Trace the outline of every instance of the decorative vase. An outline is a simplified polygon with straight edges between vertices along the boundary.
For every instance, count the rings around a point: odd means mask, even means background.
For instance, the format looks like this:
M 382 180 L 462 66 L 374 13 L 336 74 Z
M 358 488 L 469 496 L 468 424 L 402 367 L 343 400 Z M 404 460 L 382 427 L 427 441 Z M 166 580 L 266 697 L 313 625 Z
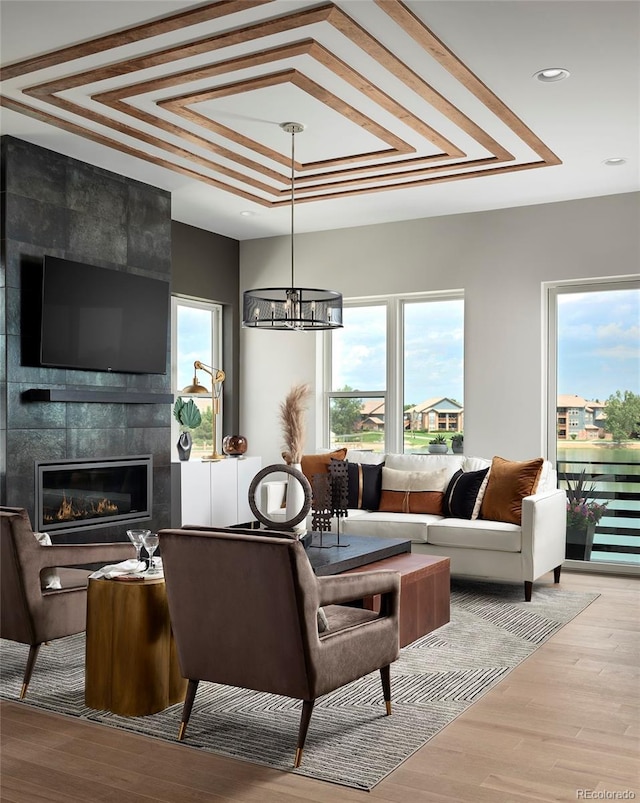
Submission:
M 568 559 L 590 561 L 596 525 L 590 522 L 585 528 L 566 527 L 566 550 L 565 557 Z
M 246 453 L 248 446 L 246 438 L 241 435 L 229 435 L 224 438 L 222 444 L 222 449 L 224 453 L 231 457 L 239 457 Z
M 299 513 L 305 503 L 305 494 L 301 483 L 290 475 L 287 482 L 286 495 L 286 519 L 289 520 Z M 293 531 L 300 536 L 304 535 L 307 531 L 306 522 L 304 521 L 293 527 Z M 296 469 L 301 472 L 301 463 L 291 463 L 291 468 Z
M 177 442 L 177 450 L 180 461 L 188 461 L 189 459 L 193 443 L 191 434 L 187 431 L 182 431 Z
M 445 443 L 438 443 L 434 444 L 428 444 L 428 452 L 432 454 L 446 454 L 448 451 L 448 445 Z

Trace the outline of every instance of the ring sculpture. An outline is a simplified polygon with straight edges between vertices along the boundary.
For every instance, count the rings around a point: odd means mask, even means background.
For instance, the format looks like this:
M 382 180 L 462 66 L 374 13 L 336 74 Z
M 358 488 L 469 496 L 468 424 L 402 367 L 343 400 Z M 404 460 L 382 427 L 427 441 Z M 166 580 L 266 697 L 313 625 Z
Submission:
M 269 529 L 289 530 L 304 520 L 310 511 L 312 491 L 310 483 L 301 471 L 285 464 L 273 464 L 261 469 L 254 477 L 250 485 L 248 494 L 250 507 L 256 519 Z M 304 492 L 304 501 L 301 509 L 295 516 L 285 521 L 274 521 L 263 514 L 257 506 L 255 500 L 255 494 L 259 485 L 264 478 L 273 473 L 287 473 L 301 484 Z

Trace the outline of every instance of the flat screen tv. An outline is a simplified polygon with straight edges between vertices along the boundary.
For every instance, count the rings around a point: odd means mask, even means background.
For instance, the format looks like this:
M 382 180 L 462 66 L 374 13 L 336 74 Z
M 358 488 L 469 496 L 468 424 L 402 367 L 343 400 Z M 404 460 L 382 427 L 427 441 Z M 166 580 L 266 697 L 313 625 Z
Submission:
M 169 311 L 169 283 L 164 281 L 45 255 L 43 268 L 40 361 L 43 366 L 99 371 L 166 374 L 167 342 Z

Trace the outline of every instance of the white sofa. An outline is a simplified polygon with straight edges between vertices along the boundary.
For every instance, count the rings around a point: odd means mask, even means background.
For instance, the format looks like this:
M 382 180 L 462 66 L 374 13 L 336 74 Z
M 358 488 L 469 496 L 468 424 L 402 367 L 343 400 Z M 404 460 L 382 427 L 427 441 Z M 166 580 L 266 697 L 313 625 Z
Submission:
M 566 493 L 557 488 L 557 475 L 549 462 L 545 460 L 535 494 L 522 499 L 522 524 L 475 519 L 446 518 L 438 515 L 360 510 L 349 510 L 348 516 L 340 521 L 340 532 L 346 534 L 404 538 L 411 541 L 413 552 L 450 557 L 452 575 L 492 581 L 524 582 L 525 600 L 530 601 L 533 581 L 550 571 L 554 570 L 554 582 L 559 582 L 561 566 L 565 556 Z M 491 460 L 452 454 L 440 455 L 385 454 L 350 451 L 346 460 L 363 463 L 384 463 L 387 468 L 405 471 L 433 471 L 446 467 L 450 478 L 457 470 L 474 471 L 491 466 Z M 262 486 L 262 510 L 275 519 L 281 509 L 285 482 L 269 482 Z

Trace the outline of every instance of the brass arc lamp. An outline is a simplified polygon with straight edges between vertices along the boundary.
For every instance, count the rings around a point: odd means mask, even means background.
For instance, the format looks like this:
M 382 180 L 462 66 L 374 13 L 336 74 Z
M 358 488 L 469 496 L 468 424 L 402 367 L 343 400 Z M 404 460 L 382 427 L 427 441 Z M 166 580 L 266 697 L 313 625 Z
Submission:
M 197 375 L 198 370 L 203 371 L 211 376 L 212 380 L 212 389 L 211 393 L 212 403 L 212 454 L 203 458 L 204 461 L 216 461 L 224 459 L 226 456 L 218 453 L 216 443 L 217 438 L 216 431 L 216 420 L 220 410 L 220 402 L 222 387 L 225 377 L 224 371 L 204 364 L 197 359 L 194 363 L 194 374 L 193 383 L 182 390 L 182 394 L 189 395 L 209 394 L 209 389 L 198 382 Z

